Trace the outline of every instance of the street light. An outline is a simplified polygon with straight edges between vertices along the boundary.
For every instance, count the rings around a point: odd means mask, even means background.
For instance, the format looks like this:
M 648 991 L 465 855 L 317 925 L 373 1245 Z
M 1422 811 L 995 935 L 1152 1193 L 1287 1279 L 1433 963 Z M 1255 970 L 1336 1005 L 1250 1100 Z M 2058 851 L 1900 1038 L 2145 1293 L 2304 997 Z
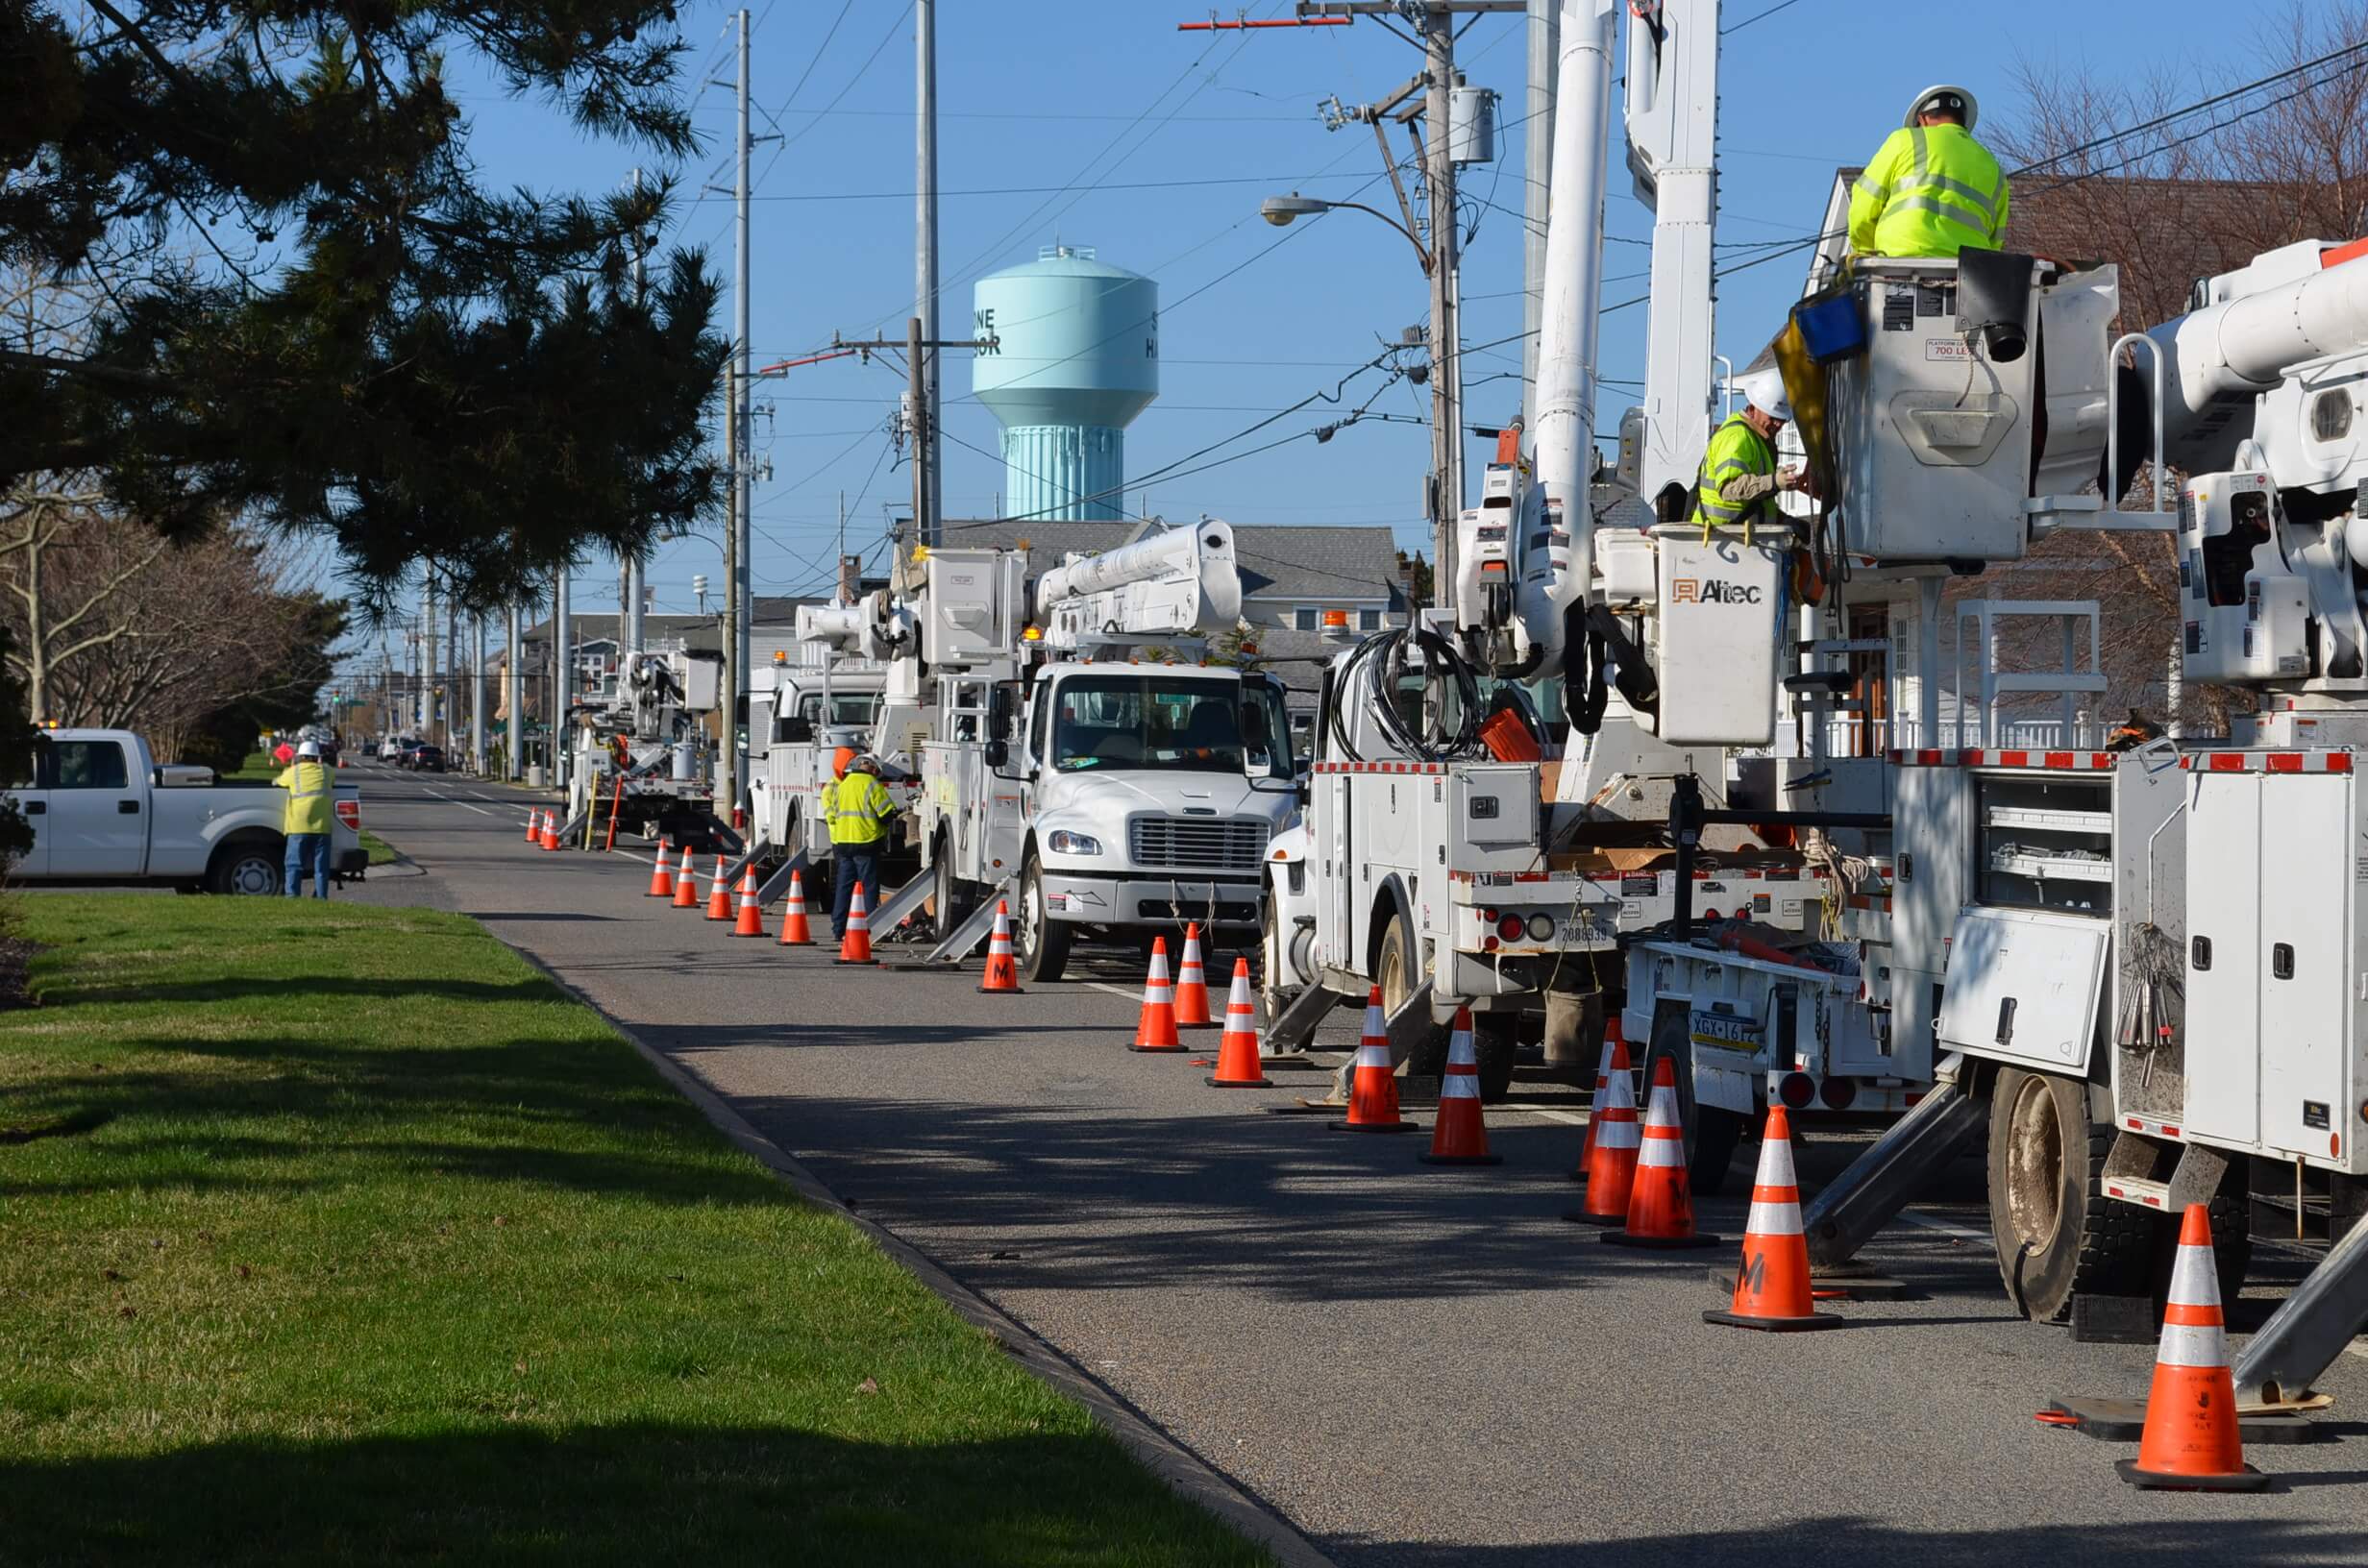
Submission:
M 1405 225 L 1377 208 L 1360 203 L 1312 198 L 1294 192 L 1287 195 L 1270 196 L 1262 201 L 1259 213 L 1269 223 L 1277 227 L 1287 226 L 1298 217 L 1321 215 L 1336 209 L 1352 209 L 1369 214 L 1405 236 L 1414 247 L 1426 278 L 1433 272 L 1434 260 L 1431 253 Z

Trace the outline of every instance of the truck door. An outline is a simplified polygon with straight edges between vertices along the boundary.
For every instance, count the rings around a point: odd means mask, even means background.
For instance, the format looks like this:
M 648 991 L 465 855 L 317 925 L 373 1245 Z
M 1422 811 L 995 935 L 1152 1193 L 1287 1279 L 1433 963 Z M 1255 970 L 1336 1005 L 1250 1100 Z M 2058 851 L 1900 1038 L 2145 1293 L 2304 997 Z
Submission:
M 77 877 L 136 877 L 145 871 L 147 830 L 144 781 L 133 781 L 122 744 L 110 740 L 55 740 L 45 749 L 51 874 Z
M 49 844 L 51 833 L 49 818 L 49 792 L 38 784 L 37 773 L 45 764 L 46 746 L 38 746 L 26 771 L 35 776 L 11 783 L 0 797 L 22 813 L 33 834 L 33 844 L 12 867 L 16 874 L 29 879 L 49 875 Z

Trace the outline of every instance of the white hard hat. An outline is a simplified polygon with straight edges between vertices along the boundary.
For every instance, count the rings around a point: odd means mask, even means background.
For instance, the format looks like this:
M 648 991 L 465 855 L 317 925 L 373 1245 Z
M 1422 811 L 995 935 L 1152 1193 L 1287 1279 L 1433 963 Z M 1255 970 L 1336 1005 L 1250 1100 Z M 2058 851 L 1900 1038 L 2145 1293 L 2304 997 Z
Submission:
M 305 740 L 299 745 L 296 755 L 301 758 L 319 758 L 322 754 L 321 745 L 316 740 Z
M 1961 86 L 1946 84 L 1936 84 L 1922 90 L 1912 100 L 1902 124 L 1910 128 L 1915 127 L 1921 114 L 1948 109 L 1961 110 L 1965 129 L 1971 131 L 1978 123 L 1979 112 L 1978 100 L 1972 91 Z
M 1781 371 L 1777 366 L 1770 365 L 1743 375 L 1736 382 L 1737 388 L 1751 405 L 1780 421 L 1790 422 L 1792 413 Z

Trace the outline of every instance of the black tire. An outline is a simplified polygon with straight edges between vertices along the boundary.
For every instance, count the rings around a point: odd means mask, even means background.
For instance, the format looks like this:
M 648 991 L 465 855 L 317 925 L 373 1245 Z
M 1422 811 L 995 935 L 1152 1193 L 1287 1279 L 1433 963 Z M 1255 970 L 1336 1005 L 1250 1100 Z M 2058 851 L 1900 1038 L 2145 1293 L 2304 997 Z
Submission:
M 1284 955 L 1275 891 L 1269 884 L 1262 902 L 1259 959 L 1257 964 L 1260 999 L 1265 1018 L 1270 1026 L 1294 994 L 1284 986 L 1280 978 L 1285 971 Z
M 2027 1318 L 2046 1322 L 2065 1321 L 2080 1291 L 2137 1296 L 2149 1289 L 2158 1217 L 2135 1206 L 2105 1197 L 2099 1178 L 2115 1136 L 2113 1128 L 2094 1126 L 2088 1113 L 2086 1085 L 2080 1080 L 2002 1066 L 1992 1091 L 1987 1183 L 1995 1252 L 2006 1292 Z
M 211 856 L 204 883 L 206 890 L 216 894 L 266 896 L 276 895 L 284 891 L 285 841 L 274 836 L 256 835 L 235 838 L 218 846 Z
M 1045 902 L 1040 862 L 1032 848 L 1025 859 L 1022 879 L 1020 918 L 1015 921 L 1015 957 L 1020 973 L 1027 982 L 1050 984 L 1061 979 L 1069 957 L 1073 930 L 1067 923 L 1051 919 Z
M 1721 1196 L 1729 1183 L 1732 1164 L 1742 1135 L 1751 1118 L 1724 1109 L 1696 1105 L 1692 1071 L 1690 1008 L 1683 1002 L 1658 1006 L 1647 1046 L 1639 1109 L 1640 1122 L 1649 1111 L 1651 1089 L 1662 1058 L 1670 1060 L 1679 1115 L 1689 1152 L 1689 1185 L 1695 1196 Z
M 1506 1097 L 1511 1088 L 1518 1042 L 1517 1019 L 1511 1016 L 1474 1015 L 1474 1044 L 1481 1095 L 1485 1103 L 1499 1103 Z
M 1394 912 L 1374 951 L 1371 976 L 1380 989 L 1385 1018 L 1394 1017 L 1421 982 L 1418 945 L 1403 914 Z M 1418 1035 L 1403 1065 L 1407 1076 L 1443 1077 L 1450 1030 L 1434 1023 Z
M 941 942 L 950 937 L 970 912 L 963 885 L 954 874 L 950 845 L 941 834 L 933 854 L 934 901 L 936 908 L 936 935 Z

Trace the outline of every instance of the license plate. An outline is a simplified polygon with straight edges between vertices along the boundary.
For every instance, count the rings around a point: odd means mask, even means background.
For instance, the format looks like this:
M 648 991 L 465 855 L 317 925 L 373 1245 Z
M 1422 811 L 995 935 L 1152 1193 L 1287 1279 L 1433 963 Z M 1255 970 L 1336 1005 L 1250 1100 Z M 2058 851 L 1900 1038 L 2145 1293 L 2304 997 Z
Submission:
M 1735 1015 L 1696 1011 L 1690 1017 L 1692 1042 L 1746 1052 L 1755 1052 L 1760 1048 L 1763 1025 L 1760 1021 Z

